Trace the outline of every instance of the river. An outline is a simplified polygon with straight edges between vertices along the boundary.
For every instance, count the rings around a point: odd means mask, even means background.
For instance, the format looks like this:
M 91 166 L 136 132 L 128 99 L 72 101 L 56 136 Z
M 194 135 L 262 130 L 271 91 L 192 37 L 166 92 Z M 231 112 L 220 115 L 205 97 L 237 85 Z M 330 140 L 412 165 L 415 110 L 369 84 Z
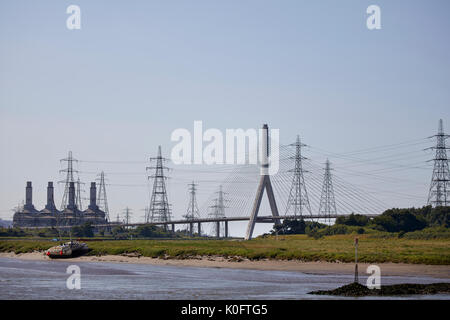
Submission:
M 0 258 L 0 299 L 160 299 L 261 299 L 335 299 L 339 297 L 308 295 L 310 291 L 336 288 L 352 281 L 352 276 L 332 274 L 326 275 L 309 274 L 289 271 L 263 271 L 234 269 L 186 267 L 96 262 L 77 262 L 81 272 L 81 289 L 68 290 L 65 282 L 70 275 L 66 273 L 67 267 L 74 263 L 61 260 L 57 261 L 35 261 L 10 258 Z M 425 277 L 411 277 L 383 276 L 382 284 L 447 282 L 450 280 Z M 450 295 L 430 295 L 426 296 L 413 296 L 395 297 L 395 299 L 450 299 Z M 365 283 L 367 277 L 361 277 L 360 282 Z

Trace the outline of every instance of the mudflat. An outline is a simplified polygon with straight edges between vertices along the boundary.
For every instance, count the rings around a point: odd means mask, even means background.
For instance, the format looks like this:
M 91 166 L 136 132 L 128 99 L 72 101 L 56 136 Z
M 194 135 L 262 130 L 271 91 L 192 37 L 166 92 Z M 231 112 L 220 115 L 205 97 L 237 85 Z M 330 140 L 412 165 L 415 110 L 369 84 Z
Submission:
M 62 261 L 102 262 L 165 265 L 195 267 L 226 268 L 266 270 L 293 271 L 312 274 L 353 274 L 354 270 L 354 263 L 349 263 L 316 261 L 308 262 L 297 260 L 276 260 L 264 259 L 256 260 L 229 258 L 218 256 L 198 256 L 187 259 L 153 258 L 140 256 L 118 255 L 103 255 L 99 256 L 84 256 L 73 258 L 54 260 L 55 262 Z M 450 265 L 433 265 L 417 264 L 395 263 L 372 263 L 380 267 L 382 275 L 393 276 L 426 276 L 444 279 L 450 279 Z M 35 251 L 30 253 L 24 253 L 16 254 L 12 252 L 0 252 L 0 257 L 32 260 L 47 261 L 51 259 L 45 255 L 43 251 Z M 359 263 L 358 266 L 361 274 L 365 273 L 366 269 L 371 264 L 365 263 Z

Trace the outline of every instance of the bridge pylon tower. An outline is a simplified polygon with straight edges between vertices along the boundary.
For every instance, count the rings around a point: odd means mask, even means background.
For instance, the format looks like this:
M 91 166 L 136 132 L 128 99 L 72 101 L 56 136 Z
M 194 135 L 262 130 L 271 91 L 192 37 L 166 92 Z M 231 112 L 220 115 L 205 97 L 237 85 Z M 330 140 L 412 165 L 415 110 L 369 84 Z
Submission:
M 272 215 L 274 217 L 279 217 L 279 214 L 269 174 L 268 175 L 269 163 L 269 155 L 270 151 L 269 140 L 269 132 L 268 125 L 264 123 L 262 130 L 261 138 L 259 144 L 260 148 L 261 164 L 261 174 L 250 218 L 247 228 L 245 239 L 250 240 L 252 236 L 260 207 L 262 198 L 265 190 L 266 190 Z M 275 224 L 280 224 L 280 219 L 275 219 Z

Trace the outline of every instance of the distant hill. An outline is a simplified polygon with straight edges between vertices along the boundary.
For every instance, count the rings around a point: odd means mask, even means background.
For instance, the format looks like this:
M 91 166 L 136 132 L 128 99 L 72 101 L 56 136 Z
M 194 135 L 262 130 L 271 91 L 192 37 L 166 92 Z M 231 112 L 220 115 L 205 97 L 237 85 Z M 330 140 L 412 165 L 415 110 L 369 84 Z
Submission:
M 12 221 L 0 219 L 0 227 L 5 227 L 3 228 L 12 227 L 13 223 Z

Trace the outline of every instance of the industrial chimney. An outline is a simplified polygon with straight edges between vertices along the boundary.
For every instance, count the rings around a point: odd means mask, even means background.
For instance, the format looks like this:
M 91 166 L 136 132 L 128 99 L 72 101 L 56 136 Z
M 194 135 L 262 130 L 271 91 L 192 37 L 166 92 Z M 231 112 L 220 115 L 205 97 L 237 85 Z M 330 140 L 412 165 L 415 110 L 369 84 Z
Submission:
M 67 208 L 70 209 L 76 209 L 75 200 L 75 187 L 74 182 L 70 182 L 69 187 L 69 202 Z
M 26 187 L 26 196 L 25 205 L 25 209 L 30 209 L 30 210 L 34 209 L 32 202 L 32 182 L 30 181 L 28 181 Z
M 89 209 L 94 210 L 98 210 L 98 207 L 96 203 L 96 184 L 95 182 L 91 182 L 90 193 L 90 202 Z
M 45 208 L 52 211 L 56 209 L 56 207 L 54 201 L 54 193 L 53 182 L 48 182 L 47 193 L 47 203 Z

